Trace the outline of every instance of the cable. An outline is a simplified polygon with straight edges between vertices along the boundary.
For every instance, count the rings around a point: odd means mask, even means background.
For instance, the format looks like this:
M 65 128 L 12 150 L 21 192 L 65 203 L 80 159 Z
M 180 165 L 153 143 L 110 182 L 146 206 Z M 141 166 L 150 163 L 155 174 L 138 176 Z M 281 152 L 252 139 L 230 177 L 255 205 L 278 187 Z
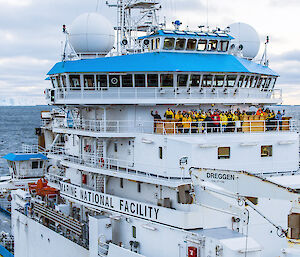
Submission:
M 249 227 L 249 222 L 250 218 L 249 211 L 247 208 L 245 209 L 247 212 L 247 221 L 246 234 L 246 238 L 245 253 L 245 257 L 247 257 L 248 242 Z
M 98 12 L 99 4 L 100 0 L 97 0 L 96 8 L 96 12 Z

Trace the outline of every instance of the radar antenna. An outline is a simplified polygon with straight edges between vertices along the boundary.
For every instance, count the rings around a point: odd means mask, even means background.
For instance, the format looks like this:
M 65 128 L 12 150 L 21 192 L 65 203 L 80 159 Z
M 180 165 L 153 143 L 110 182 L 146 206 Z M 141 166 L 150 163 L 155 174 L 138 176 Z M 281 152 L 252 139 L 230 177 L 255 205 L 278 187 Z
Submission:
M 158 14 L 157 14 L 161 7 L 159 0 L 113 0 L 116 1 L 114 4 L 106 1 L 107 6 L 117 8 L 117 27 L 114 28 L 117 32 L 117 51 L 119 55 L 129 53 L 133 53 L 138 52 L 140 48 L 137 41 L 135 40 L 138 36 L 146 33 L 149 34 L 152 32 L 156 31 L 161 27 L 165 26 L 165 24 L 160 24 Z

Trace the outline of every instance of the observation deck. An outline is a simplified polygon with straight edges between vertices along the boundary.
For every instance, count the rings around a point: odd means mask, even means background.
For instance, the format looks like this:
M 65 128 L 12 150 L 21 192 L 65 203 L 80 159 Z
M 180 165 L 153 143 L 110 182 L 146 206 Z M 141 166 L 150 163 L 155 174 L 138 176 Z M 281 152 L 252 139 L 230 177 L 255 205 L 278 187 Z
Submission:
M 137 133 L 146 134 L 175 135 L 179 136 L 190 135 L 203 135 L 237 133 L 273 133 L 294 132 L 298 131 L 298 125 L 297 121 L 289 118 L 285 118 L 282 120 L 267 121 L 259 118 L 258 116 L 255 121 L 252 116 L 247 119 L 242 121 L 236 121 L 226 122 L 218 121 L 206 121 L 188 122 L 163 120 L 157 121 L 144 121 L 138 120 L 134 121 L 130 120 L 116 120 L 112 121 L 104 120 L 86 120 L 84 119 L 72 121 L 72 124 L 68 124 L 67 119 L 61 118 L 55 118 L 50 126 L 49 121 L 43 120 L 41 122 L 41 127 L 51 129 L 56 133 L 79 134 L 77 135 L 96 137 L 127 137 L 125 138 L 135 137 Z

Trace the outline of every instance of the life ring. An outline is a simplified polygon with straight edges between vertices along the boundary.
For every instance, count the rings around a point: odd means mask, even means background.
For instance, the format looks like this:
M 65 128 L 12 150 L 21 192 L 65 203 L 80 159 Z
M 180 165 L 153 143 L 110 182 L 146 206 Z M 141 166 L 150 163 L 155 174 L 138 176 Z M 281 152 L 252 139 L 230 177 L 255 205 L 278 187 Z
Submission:
M 118 83 L 118 79 L 116 78 L 112 78 L 111 81 L 112 84 L 115 85 Z
M 101 157 L 99 161 L 100 167 L 103 168 L 105 164 L 104 160 L 105 159 Z
M 9 194 L 7 198 L 7 199 L 9 202 L 12 201 L 12 196 Z

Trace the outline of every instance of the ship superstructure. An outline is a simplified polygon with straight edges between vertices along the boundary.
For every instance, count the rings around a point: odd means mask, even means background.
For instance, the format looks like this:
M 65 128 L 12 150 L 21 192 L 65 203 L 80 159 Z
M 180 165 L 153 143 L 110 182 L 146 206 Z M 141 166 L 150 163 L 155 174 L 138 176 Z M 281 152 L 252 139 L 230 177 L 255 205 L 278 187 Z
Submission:
M 201 29 L 197 31 L 180 30 L 180 21 L 174 22 L 175 29 L 166 29 L 165 23 L 160 24 L 158 20 L 159 3 L 155 1 L 117 1 L 118 14 L 116 47 L 112 50 L 114 33 L 106 20 L 98 14 L 85 14 L 76 19 L 70 30 L 65 25 L 63 31 L 68 36 L 62 62 L 57 63 L 48 73 L 52 87 L 45 92 L 48 102 L 61 110 L 51 112 L 42 118 L 42 129 L 39 135 L 48 159 L 46 179 L 29 185 L 30 194 L 19 191 L 13 192 L 12 221 L 15 240 L 15 256 L 33 257 L 38 256 L 148 256 L 190 256 L 249 256 L 293 256 L 288 248 L 286 235 L 295 249 L 299 238 L 298 187 L 291 181 L 299 179 L 296 173 L 299 166 L 299 138 L 293 119 L 286 117 L 271 121 L 253 111 L 268 105 L 281 104 L 282 98 L 281 91 L 274 88 L 279 75 L 266 65 L 254 63 L 253 44 L 242 44 L 227 30 L 208 31 Z M 201 119 L 186 121 L 168 117 L 170 110 L 183 113 L 193 112 L 202 113 L 245 110 L 242 120 L 232 120 L 226 122 Z M 284 186 L 277 180 L 277 174 L 283 174 L 287 181 Z M 249 26 L 238 24 L 239 28 L 249 30 Z M 139 14 L 133 18 L 133 12 Z

